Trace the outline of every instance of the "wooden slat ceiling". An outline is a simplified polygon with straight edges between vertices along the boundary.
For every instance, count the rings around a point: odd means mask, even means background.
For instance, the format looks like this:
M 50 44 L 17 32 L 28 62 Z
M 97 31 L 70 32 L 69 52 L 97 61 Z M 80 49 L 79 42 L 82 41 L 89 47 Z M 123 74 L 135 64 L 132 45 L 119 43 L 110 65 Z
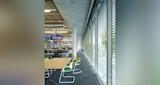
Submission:
M 58 25 L 59 22 L 63 23 L 64 21 L 63 17 L 61 15 L 55 4 L 52 0 L 45 0 L 45 9 L 56 9 L 56 11 L 47 13 L 45 13 L 45 24 L 56 24 L 57 23 Z
M 56 9 L 56 11 L 49 12 L 45 12 L 45 31 L 51 31 L 52 32 L 54 30 L 56 34 L 58 31 L 67 31 L 67 33 L 59 33 L 62 34 L 64 36 L 71 37 L 71 35 L 72 31 L 69 29 L 63 29 L 67 26 L 65 26 L 65 22 L 58 9 L 53 1 L 54 0 L 45 0 L 45 9 Z M 47 34 L 49 34 L 48 32 Z

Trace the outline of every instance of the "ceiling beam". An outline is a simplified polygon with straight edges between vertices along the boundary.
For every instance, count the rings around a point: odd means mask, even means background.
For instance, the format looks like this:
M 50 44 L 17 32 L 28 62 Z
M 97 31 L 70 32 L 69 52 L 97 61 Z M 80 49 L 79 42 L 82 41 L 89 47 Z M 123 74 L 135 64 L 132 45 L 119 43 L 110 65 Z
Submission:
M 44 0 L 47 1 L 54 1 L 52 0 Z
M 64 24 L 45 24 L 45 26 L 64 26 Z
M 64 20 L 45 20 L 45 24 L 47 22 L 64 22 Z
M 58 12 L 46 12 L 45 14 L 46 16 L 49 15 L 62 15 Z

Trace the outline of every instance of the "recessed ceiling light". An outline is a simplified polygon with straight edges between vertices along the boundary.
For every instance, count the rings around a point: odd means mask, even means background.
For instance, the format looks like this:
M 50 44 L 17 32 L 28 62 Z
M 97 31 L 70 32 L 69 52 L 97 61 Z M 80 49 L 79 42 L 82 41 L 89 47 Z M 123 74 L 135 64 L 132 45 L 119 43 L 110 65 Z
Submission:
M 54 11 L 55 13 L 56 9 L 45 9 L 44 12 L 49 12 Z
M 53 31 L 45 31 L 46 35 L 47 33 L 52 34 L 55 32 Z

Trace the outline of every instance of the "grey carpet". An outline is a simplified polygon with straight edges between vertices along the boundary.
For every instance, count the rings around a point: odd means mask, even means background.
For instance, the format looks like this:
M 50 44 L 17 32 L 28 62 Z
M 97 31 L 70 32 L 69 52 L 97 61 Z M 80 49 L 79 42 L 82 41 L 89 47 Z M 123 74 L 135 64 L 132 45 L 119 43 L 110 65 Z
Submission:
M 75 79 L 74 83 L 70 84 L 58 84 L 61 85 L 100 85 L 99 81 L 98 80 L 95 75 L 91 69 L 91 65 L 90 67 L 89 63 L 85 57 L 82 53 L 78 53 L 78 57 L 79 55 L 81 57 L 81 61 L 80 65 L 75 68 L 77 68 L 82 70 L 83 72 L 79 74 L 74 75 L 75 77 Z M 59 83 L 59 77 L 61 72 L 60 68 L 59 70 L 53 71 L 52 76 L 51 74 L 50 79 L 46 79 L 45 80 L 45 85 L 58 85 L 56 84 L 57 83 Z M 71 73 L 67 73 L 66 75 L 73 75 L 72 73 L 71 71 Z M 51 78 L 53 80 L 56 82 L 56 83 L 54 83 L 55 82 L 50 81 Z

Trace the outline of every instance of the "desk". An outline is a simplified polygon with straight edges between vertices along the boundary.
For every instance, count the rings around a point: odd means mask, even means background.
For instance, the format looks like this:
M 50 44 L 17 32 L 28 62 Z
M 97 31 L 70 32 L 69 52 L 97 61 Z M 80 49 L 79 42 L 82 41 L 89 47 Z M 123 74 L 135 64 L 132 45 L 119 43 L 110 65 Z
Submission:
M 45 53 L 45 55 L 54 55 L 54 53 Z
M 45 68 L 48 69 L 63 69 L 71 60 L 71 58 L 54 58 L 50 59 L 50 60 L 45 62 Z M 58 85 L 60 85 L 54 81 L 54 80 L 51 79 L 49 80 Z
M 71 58 L 52 58 L 54 59 L 50 59 L 50 60 L 45 62 L 45 68 L 48 69 L 62 69 L 70 62 Z

